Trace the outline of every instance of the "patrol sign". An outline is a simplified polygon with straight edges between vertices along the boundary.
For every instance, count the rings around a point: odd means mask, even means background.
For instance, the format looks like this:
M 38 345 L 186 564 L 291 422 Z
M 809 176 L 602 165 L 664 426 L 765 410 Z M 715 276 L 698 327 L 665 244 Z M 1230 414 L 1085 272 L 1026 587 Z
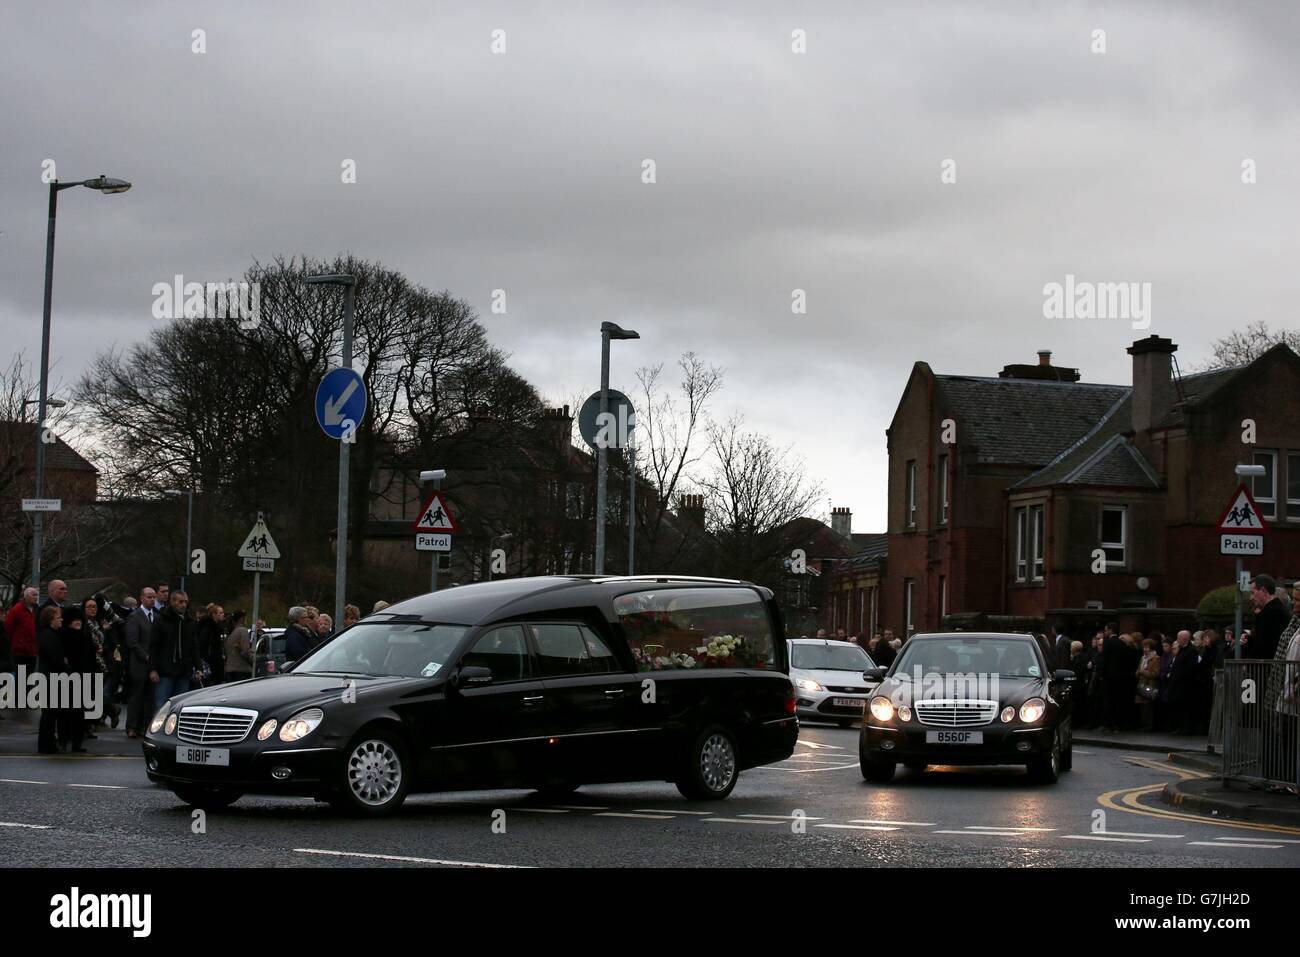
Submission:
M 452 535 L 443 533 L 426 533 L 422 532 L 415 535 L 415 546 L 417 550 L 441 552 L 449 552 L 451 548 Z
M 1220 554 L 1242 557 L 1247 556 L 1261 556 L 1264 552 L 1264 534 L 1267 528 L 1259 508 L 1245 483 L 1239 485 L 1219 521 L 1217 528 L 1220 533 Z

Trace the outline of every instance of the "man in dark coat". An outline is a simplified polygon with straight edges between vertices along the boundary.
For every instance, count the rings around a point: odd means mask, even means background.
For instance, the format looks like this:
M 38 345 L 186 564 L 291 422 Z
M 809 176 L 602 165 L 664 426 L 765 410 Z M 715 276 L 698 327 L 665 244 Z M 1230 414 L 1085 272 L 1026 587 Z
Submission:
M 1102 730 L 1126 731 L 1130 723 L 1129 714 L 1132 708 L 1136 691 L 1136 669 L 1140 655 L 1108 625 L 1102 651 L 1103 682 L 1105 709 Z
M 159 613 L 156 603 L 156 593 L 152 587 L 144 587 L 141 592 L 138 606 L 127 616 L 123 630 L 123 667 L 129 688 L 126 729 L 128 738 L 136 738 L 143 734 L 153 712 L 150 708 L 153 702 L 155 683 L 157 679 L 150 657 L 153 627 Z
M 1252 582 L 1252 597 L 1256 610 L 1254 627 L 1249 641 L 1242 650 L 1242 658 L 1272 660 L 1275 656 L 1279 638 L 1292 617 L 1276 594 L 1277 582 L 1269 575 L 1259 575 Z
M 156 712 L 170 697 L 190 690 L 193 673 L 202 669 L 202 659 L 199 653 L 195 622 L 188 615 L 189 596 L 185 591 L 171 590 L 169 605 L 157 615 L 152 631 L 149 657 L 153 670 L 149 678 L 156 681 L 154 706 Z
M 1192 644 L 1190 631 L 1184 630 L 1178 633 L 1174 662 L 1170 671 L 1168 699 L 1175 734 L 1194 734 L 1194 705 L 1199 657 L 1197 650 Z

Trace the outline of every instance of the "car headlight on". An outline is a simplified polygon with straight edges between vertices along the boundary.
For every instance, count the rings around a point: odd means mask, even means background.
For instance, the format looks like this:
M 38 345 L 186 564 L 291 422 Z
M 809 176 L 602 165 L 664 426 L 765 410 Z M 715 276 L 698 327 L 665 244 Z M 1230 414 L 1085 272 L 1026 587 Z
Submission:
M 171 710 L 172 702 L 169 698 L 153 717 L 149 726 L 149 732 L 156 735 L 162 728 L 167 717 Z
M 274 733 L 278 725 L 278 721 L 273 718 L 264 723 L 258 730 L 257 737 L 258 741 L 265 741 Z
M 279 734 L 280 740 L 287 743 L 295 742 L 305 737 L 317 728 L 323 719 L 323 712 L 318 708 L 312 708 L 301 712 L 287 720 L 280 729 Z
M 888 698 L 881 696 L 877 696 L 872 699 L 870 703 L 870 710 L 873 717 L 877 720 L 883 722 L 888 722 L 894 717 L 895 711 L 893 704 Z
M 796 686 L 802 690 L 813 692 L 820 692 L 824 690 L 820 684 L 812 679 L 803 678 L 796 681 Z
M 1014 707 L 1006 706 L 1001 713 L 1001 721 L 1004 723 L 1009 723 L 1015 718 L 1016 710 Z
M 172 713 L 167 716 L 164 727 L 164 734 L 169 735 L 173 734 L 176 728 L 178 717 L 178 713 Z
M 897 714 L 901 721 L 905 722 L 910 721 L 912 716 L 910 706 L 902 705 L 897 708 Z
M 1033 723 L 1042 718 L 1046 711 L 1046 705 L 1042 698 L 1035 697 L 1028 700 L 1021 706 L 1019 713 L 1021 720 L 1026 723 Z

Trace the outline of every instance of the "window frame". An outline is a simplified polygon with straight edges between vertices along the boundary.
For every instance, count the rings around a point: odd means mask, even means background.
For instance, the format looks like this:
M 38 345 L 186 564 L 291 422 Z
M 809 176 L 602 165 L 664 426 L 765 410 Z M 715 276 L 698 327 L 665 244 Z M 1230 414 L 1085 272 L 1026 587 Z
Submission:
M 1121 554 L 1120 560 L 1113 560 L 1107 552 L 1105 561 L 1107 568 L 1124 568 L 1128 567 L 1127 556 L 1128 523 L 1127 518 L 1128 505 L 1124 504 L 1108 504 L 1102 503 L 1100 511 L 1099 538 L 1099 546 L 1105 551 L 1112 549 L 1118 549 Z M 1105 517 L 1107 512 L 1117 512 L 1121 515 L 1120 539 L 1118 543 L 1105 541 Z
M 1045 541 L 1046 535 L 1045 512 L 1045 505 L 1029 506 L 1029 521 L 1031 534 L 1030 573 L 1032 582 L 1042 582 L 1045 578 Z
M 1300 522 L 1300 451 L 1286 450 L 1287 472 L 1286 521 Z M 1295 487 L 1296 497 L 1293 498 L 1291 493 L 1293 483 Z
M 1279 489 L 1278 474 L 1279 449 L 1255 449 L 1252 456 L 1252 463 L 1256 465 L 1264 464 L 1257 460 L 1265 457 L 1270 461 L 1267 466 L 1272 488 L 1267 495 L 1260 492 L 1258 486 L 1263 477 L 1251 477 L 1251 489 L 1254 499 L 1260 510 L 1261 516 L 1264 520 L 1276 521 L 1278 517 L 1278 493 Z
M 1028 508 L 1021 506 L 1013 509 L 1013 519 L 1015 542 L 1015 549 L 1013 559 L 1013 570 L 1014 580 L 1020 583 L 1027 582 L 1029 569 L 1027 554 L 1028 528 Z
M 506 685 L 540 680 L 540 664 L 535 646 L 524 622 L 500 622 L 490 625 L 473 640 L 457 660 L 457 668 L 466 667 L 465 660 L 472 653 L 479 643 L 497 631 L 515 628 L 520 630 L 527 653 L 528 673 L 524 677 L 498 680 L 494 673 L 492 686 Z
M 939 503 L 938 525 L 947 526 L 949 519 L 949 478 L 948 473 L 949 457 L 946 453 L 938 457 L 939 475 L 939 492 L 938 497 Z
M 917 516 L 917 463 L 914 459 L 906 461 L 905 480 L 904 524 L 907 529 L 914 529 L 918 526 L 916 520 Z
M 572 678 L 597 677 L 630 673 L 612 645 L 585 621 L 581 619 L 551 619 L 544 618 L 525 620 L 517 623 L 523 627 L 533 663 L 534 674 L 538 680 L 563 680 Z M 617 667 L 614 671 L 587 669 L 583 671 L 564 674 L 545 674 L 540 644 L 531 629 L 547 626 L 569 626 L 577 628 L 581 639 L 586 657 L 583 659 L 589 663 L 594 662 L 588 637 L 590 635 L 600 642 L 610 654 Z
M 905 637 L 910 637 L 914 632 L 915 604 L 915 578 L 904 578 L 903 584 L 904 588 L 903 602 L 904 606 L 904 629 Z

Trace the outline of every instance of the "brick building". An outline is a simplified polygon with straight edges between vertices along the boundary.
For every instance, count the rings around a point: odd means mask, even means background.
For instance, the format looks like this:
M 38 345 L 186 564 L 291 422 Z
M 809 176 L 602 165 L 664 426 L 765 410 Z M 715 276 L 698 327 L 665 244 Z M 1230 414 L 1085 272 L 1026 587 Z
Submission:
M 1281 344 L 1245 366 L 1186 376 L 1175 375 L 1173 341 L 1152 336 L 1131 345 L 1131 385 L 1085 384 L 1076 369 L 1055 366 L 1045 351 L 1036 365 L 1007 365 L 997 377 L 937 375 L 923 361 L 915 364 L 887 433 L 889 457 L 888 559 L 884 624 L 899 632 L 938 630 L 947 614 L 1015 615 L 1078 628 L 1112 617 L 1131 627 L 1166 627 L 1188 619 L 1205 592 L 1233 581 L 1234 559 L 1219 555 L 1215 525 L 1237 482 L 1233 465 L 1252 462 L 1265 465 L 1269 473 L 1252 488 L 1271 525 L 1264 558 L 1248 562 L 1249 570 L 1291 577 L 1300 569 L 1300 356 Z M 1098 549 L 1104 556 L 1105 573 L 1094 572 Z

